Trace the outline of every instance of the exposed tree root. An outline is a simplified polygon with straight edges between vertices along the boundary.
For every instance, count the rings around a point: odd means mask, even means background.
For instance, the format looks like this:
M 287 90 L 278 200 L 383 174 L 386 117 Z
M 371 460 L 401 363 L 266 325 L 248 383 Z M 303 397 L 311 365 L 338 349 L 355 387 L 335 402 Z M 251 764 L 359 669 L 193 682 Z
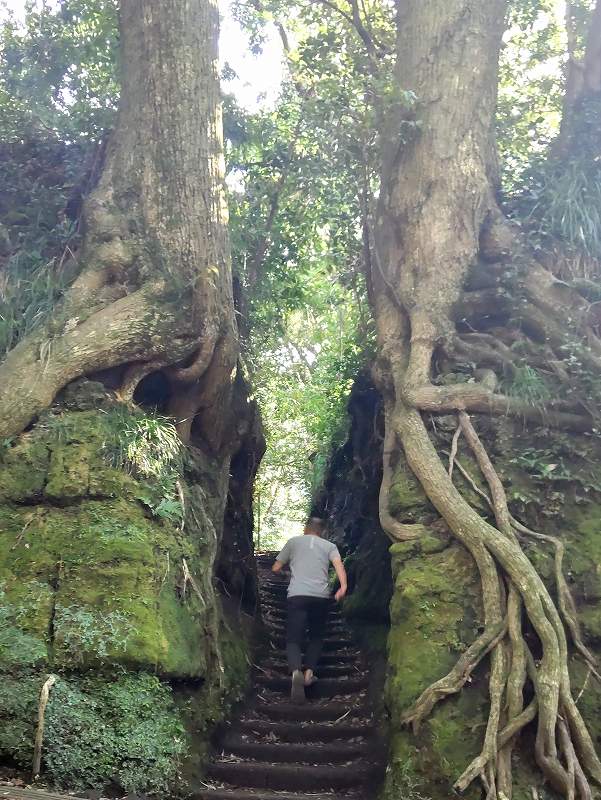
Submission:
M 181 367 L 171 366 L 166 369 L 166 373 L 172 382 L 177 383 L 189 384 L 201 378 L 207 370 L 210 364 L 218 340 L 218 336 L 215 330 L 205 331 L 205 335 L 195 356 L 191 364 L 186 367 Z
M 524 525 L 510 514 L 509 521 L 512 528 L 518 532 L 544 542 L 551 544 L 554 549 L 554 569 L 559 608 L 565 624 L 569 631 L 574 645 L 587 664 L 590 673 L 601 682 L 598 661 L 583 641 L 582 635 L 578 621 L 576 606 L 563 572 L 563 560 L 565 552 L 565 547 L 562 541 L 554 537 L 536 532 Z M 454 464 L 475 492 L 481 496 L 493 510 L 494 507 L 491 498 L 479 488 L 471 475 L 455 457 Z
M 49 699 L 50 691 L 56 680 L 56 675 L 49 675 L 42 688 L 40 694 L 37 725 L 34 746 L 34 750 L 32 768 L 32 775 L 34 779 L 38 777 L 40 773 L 45 720 L 45 712 Z
M 406 402 L 418 410 L 438 413 L 464 411 L 483 412 L 501 415 L 507 414 L 553 427 L 577 431 L 588 431 L 594 425 L 591 417 L 561 409 L 566 405 L 560 403 L 558 408 L 551 405 L 544 409 L 536 408 L 527 403 L 517 399 L 493 392 L 481 384 L 465 384 L 446 386 L 435 386 L 430 384 L 416 388 L 407 388 L 403 394 Z
M 404 406 L 396 411 L 394 428 L 402 442 L 409 465 L 420 481 L 430 499 L 456 536 L 473 555 L 481 577 L 485 610 L 485 631 L 463 655 L 448 675 L 425 690 L 403 719 L 416 727 L 442 698 L 460 689 L 471 672 L 488 651 L 492 654 L 489 684 L 490 710 L 482 751 L 457 780 L 455 788 L 464 791 L 476 777 L 481 777 L 488 798 L 511 797 L 511 751 L 519 731 L 537 717 L 535 758 L 548 782 L 566 798 L 591 798 L 590 778 L 601 784 L 601 764 L 595 752 L 592 741 L 571 694 L 566 636 L 560 612 L 579 650 L 589 665 L 592 657 L 582 642 L 577 625 L 573 602 L 561 570 L 562 548 L 556 549 L 555 568 L 561 607 L 558 611 L 541 579 L 521 548 L 515 531 L 526 532 L 511 516 L 502 484 L 467 414 L 462 411 L 459 416 L 460 427 L 489 486 L 490 496 L 479 490 L 493 509 L 497 526 L 493 527 L 478 515 L 456 490 L 449 476 L 451 463 L 467 475 L 456 459 L 456 440 L 452 448 L 449 469 L 445 470 L 428 436 L 419 413 Z M 536 664 L 525 642 L 523 631 L 524 614 L 538 636 L 541 654 Z M 523 691 L 528 677 L 535 693 L 535 699 L 524 709 Z M 556 543 L 553 539 L 532 533 L 536 537 Z M 506 581 L 507 593 L 499 591 Z
M 507 619 L 501 622 L 487 627 L 483 633 L 477 638 L 461 656 L 451 671 L 444 677 L 429 686 L 420 696 L 411 708 L 403 716 L 402 720 L 404 724 L 411 724 L 415 733 L 419 730 L 419 726 L 439 701 L 452 694 L 459 692 L 469 679 L 474 670 L 482 660 L 505 636 L 507 632 Z
M 134 395 L 137 388 L 141 381 L 150 374 L 164 366 L 164 362 L 158 361 L 135 363 L 128 367 L 122 380 L 121 385 L 117 393 L 120 400 L 125 403 L 132 404 Z
M 559 607 L 564 621 L 570 633 L 574 646 L 583 657 L 594 677 L 601 682 L 601 676 L 598 670 L 598 663 L 596 658 L 586 646 L 583 640 L 577 617 L 576 606 L 563 573 L 563 560 L 565 552 L 565 547 L 562 541 L 556 538 L 533 531 L 511 516 L 512 524 L 516 530 L 526 535 L 551 544 L 554 549 L 554 567 Z
M 383 447 L 383 474 L 379 494 L 379 517 L 381 526 L 392 541 L 407 541 L 416 539 L 427 532 L 425 526 L 418 524 L 407 524 L 399 522 L 389 511 L 389 499 L 392 482 L 393 473 L 390 462 L 390 458 L 396 441 L 396 436 L 392 426 L 387 424 L 385 428 L 385 433 Z

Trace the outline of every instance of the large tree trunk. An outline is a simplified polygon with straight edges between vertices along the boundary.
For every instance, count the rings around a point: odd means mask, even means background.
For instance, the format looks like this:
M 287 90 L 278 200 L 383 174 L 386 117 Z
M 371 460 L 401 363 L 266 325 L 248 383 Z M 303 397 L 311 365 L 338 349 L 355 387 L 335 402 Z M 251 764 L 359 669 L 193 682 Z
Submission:
M 601 783 L 601 764 L 571 694 L 565 633 L 560 613 L 515 536 L 519 526 L 509 513 L 503 488 L 466 412 L 514 413 L 531 420 L 542 420 L 541 410 L 496 392 L 499 376 L 512 369 L 514 354 L 503 339 L 496 340 L 485 327 L 458 325 L 465 317 L 464 307 L 474 298 L 467 280 L 478 274 L 480 284 L 495 288 L 499 271 L 510 272 L 514 316 L 522 316 L 523 337 L 532 358 L 543 350 L 549 362 L 560 362 L 567 336 L 587 337 L 583 356 L 590 368 L 599 369 L 599 341 L 588 328 L 586 303 L 537 264 L 496 205 L 497 175 L 493 128 L 496 96 L 497 64 L 506 8 L 506 0 L 438 0 L 428 3 L 412 0 L 398 4 L 397 81 L 416 95 L 415 108 L 400 119 L 391 113 L 384 131 L 382 181 L 376 221 L 376 256 L 371 276 L 380 355 L 375 373 L 385 404 L 384 478 L 380 506 L 381 524 L 393 540 L 405 540 L 421 536 L 424 526 L 400 523 L 387 512 L 391 462 L 399 458 L 399 445 L 429 499 L 455 537 L 471 552 L 482 582 L 485 629 L 450 674 L 425 690 L 404 718 L 417 727 L 440 699 L 459 690 L 481 659 L 490 651 L 490 713 L 481 753 L 457 780 L 456 788 L 462 790 L 480 776 L 489 798 L 511 796 L 511 748 L 520 730 L 537 716 L 535 757 L 548 782 L 565 797 L 591 797 L 587 776 Z M 495 518 L 487 522 L 458 492 L 431 441 L 422 412 L 458 413 L 457 439 L 463 434 L 488 485 Z M 587 406 L 557 402 L 548 404 L 546 424 L 585 429 L 593 424 Z M 471 382 L 441 386 L 440 363 L 452 364 L 459 354 L 474 364 Z M 536 634 L 541 653 L 536 665 L 522 634 L 522 610 Z M 569 604 L 560 602 L 560 607 L 569 630 L 575 625 Z M 525 708 L 524 688 L 528 679 L 536 698 Z M 407 134 L 399 141 L 398 129 Z
M 76 256 L 81 272 L 48 324 L 20 343 L 0 367 L 0 436 L 18 434 L 73 378 L 122 365 L 136 365 L 124 375 L 123 395 L 128 397 L 144 373 L 183 362 L 186 369 L 169 369 L 174 408 L 181 417 L 183 435 L 188 435 L 193 415 L 202 404 L 213 447 L 220 444 L 210 412 L 230 382 L 237 355 L 237 336 L 234 318 L 226 208 L 218 70 L 218 6 L 213 0 L 123 0 L 121 7 L 122 93 L 117 126 L 113 131 L 100 183 L 85 203 L 83 246 Z
M 81 686 L 92 695 L 96 715 L 89 737 L 102 727 L 119 743 L 114 759 L 89 757 L 90 772 L 81 779 L 77 752 L 97 749 L 67 710 L 61 735 L 44 742 L 48 775 L 55 780 L 92 786 L 113 780 L 119 764 L 127 775 L 127 741 L 136 739 L 125 718 L 161 731 L 153 750 L 151 733 L 138 762 L 152 766 L 136 790 L 163 790 L 179 770 L 176 755 L 161 756 L 163 745 L 181 737 L 166 726 L 175 717 L 179 726 L 194 710 L 194 757 L 200 752 L 197 737 L 225 706 L 224 693 L 239 692 L 247 677 L 245 637 L 226 625 L 214 582 L 215 563 L 219 560 L 232 454 L 260 455 L 260 419 L 237 368 L 238 342 L 234 313 L 225 195 L 217 48 L 218 8 L 216 0 L 122 0 L 120 18 L 122 79 L 121 105 L 98 185 L 85 202 L 83 243 L 76 255 L 76 278 L 48 322 L 21 341 L 0 365 L 0 438 L 9 437 L 0 459 L 0 590 L 3 612 L 16 641 L 33 641 L 33 660 L 23 647 L 16 662 L 0 653 L 0 676 L 10 687 L 0 700 L 0 725 L 26 731 L 36 712 L 28 704 L 46 678 L 39 671 L 58 673 L 59 700 L 49 699 L 50 720 L 79 699 Z M 186 681 L 194 697 L 168 718 L 159 706 L 140 722 L 133 710 L 143 698 L 149 672 L 151 682 Z M 133 688 L 133 704 L 123 715 L 106 703 L 105 685 Z M 252 549 L 249 508 L 245 518 L 227 539 Z M 0 755 L 27 762 L 27 734 L 17 752 L 10 740 L 0 742 Z M 241 566 L 248 595 L 254 591 L 250 564 Z M 175 418 L 180 437 L 191 446 L 179 448 L 170 418 Z M 26 697 L 16 709 L 10 694 Z M 251 503 L 247 491 L 240 491 L 240 503 Z M 232 602 L 232 627 L 239 605 Z M 141 413 L 146 406 L 162 415 Z M 254 463 L 241 476 L 254 475 Z M 71 735 L 79 747 L 67 747 Z

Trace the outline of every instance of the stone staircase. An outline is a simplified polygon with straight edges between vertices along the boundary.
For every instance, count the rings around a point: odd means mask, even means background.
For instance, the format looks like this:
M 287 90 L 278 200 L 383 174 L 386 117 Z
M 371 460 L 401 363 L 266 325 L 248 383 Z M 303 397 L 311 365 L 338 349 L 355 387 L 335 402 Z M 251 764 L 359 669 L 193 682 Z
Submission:
M 306 690 L 307 702 L 301 706 L 290 702 L 290 679 L 285 658 L 286 578 L 270 572 L 275 553 L 257 557 L 261 606 L 268 636 L 254 673 L 253 689 L 238 718 L 228 723 L 217 742 L 216 753 L 208 768 L 208 783 L 196 796 L 202 800 L 298 800 L 309 796 L 314 800 L 366 800 L 375 796 L 383 775 L 384 754 L 368 701 L 368 670 L 345 625 L 339 610 L 334 605 L 329 614 L 324 651 L 317 673 L 319 680 Z

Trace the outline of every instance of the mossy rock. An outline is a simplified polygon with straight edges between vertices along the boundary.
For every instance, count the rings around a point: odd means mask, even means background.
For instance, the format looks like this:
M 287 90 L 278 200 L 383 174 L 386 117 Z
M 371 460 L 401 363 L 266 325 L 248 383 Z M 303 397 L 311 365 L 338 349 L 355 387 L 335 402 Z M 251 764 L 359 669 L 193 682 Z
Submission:
M 402 458 L 394 468 L 388 499 L 390 513 L 394 516 L 400 516 L 404 519 L 420 519 L 426 510 L 432 509 L 420 484 L 406 463 Z
M 430 553 L 405 560 L 404 551 L 400 567 L 395 563 L 398 544 L 391 548 L 395 581 L 395 591 L 391 605 L 391 627 L 388 644 L 390 672 L 387 691 L 393 715 L 398 717 L 432 681 L 445 674 L 454 664 L 459 655 L 477 634 L 481 614 L 480 583 L 474 562 L 468 552 L 457 543 L 439 552 Z M 419 542 L 403 543 L 418 552 L 420 548 Z
M 205 632 L 213 603 L 212 588 L 205 598 L 191 588 L 183 598 L 183 558 L 200 586 L 205 585 L 200 578 L 206 571 L 211 532 L 200 528 L 210 525 L 205 509 L 197 507 L 195 517 L 202 521 L 193 531 L 194 539 L 181 533 L 178 525 L 151 515 L 148 505 L 152 487 L 111 463 L 110 449 L 115 447 L 115 422 L 128 424 L 127 409 L 121 409 L 116 416 L 99 411 L 72 411 L 56 415 L 48 411 L 33 430 L 23 435 L 4 453 L 0 465 L 0 582 L 5 591 L 4 603 L 13 606 L 13 626 L 37 641 L 35 664 L 43 645 L 49 669 L 88 669 L 120 664 L 128 668 L 155 670 L 162 675 L 181 678 L 205 676 L 207 668 L 207 654 L 212 645 Z M 14 669 L 14 660 L 2 655 L 0 641 L 0 669 Z M 207 495 L 195 492 L 194 503 L 203 505 Z
M 210 573 L 216 536 L 212 521 L 223 511 L 220 499 L 209 494 L 223 490 L 223 473 L 205 456 L 186 454 L 179 476 L 186 500 L 186 526 L 154 512 L 164 486 L 120 467 L 119 440 L 114 424 L 136 424 L 126 408 L 92 409 L 100 387 L 86 386 L 62 399 L 72 410 L 56 407 L 43 414 L 35 428 L 7 446 L 0 457 L 0 756 L 26 768 L 30 766 L 39 692 L 49 673 L 58 675 L 47 710 L 44 774 L 53 785 L 73 789 L 100 788 L 110 784 L 117 792 L 172 792 L 190 752 L 193 730 L 198 766 L 208 751 L 209 729 L 246 690 L 248 678 L 247 641 L 232 624 L 227 628 L 212 586 Z M 188 682 L 195 694 L 196 704 L 175 702 L 169 680 L 180 689 Z M 195 585 L 184 584 L 184 558 Z
M 458 544 L 449 544 L 441 537 L 431 535 L 426 540 L 394 544 L 391 549 L 395 589 L 391 605 L 391 626 L 388 641 L 389 671 L 386 686 L 386 701 L 392 725 L 392 755 L 384 792 L 385 798 L 448 798 L 453 782 L 477 753 L 481 738 L 477 733 L 486 722 L 487 700 L 486 682 L 478 678 L 468 689 L 440 704 L 423 724 L 417 737 L 399 725 L 401 716 L 429 684 L 446 674 L 455 664 L 460 654 L 478 634 L 482 616 L 479 576 L 470 554 Z M 469 790 L 466 797 L 479 797 L 479 790 Z
M 0 460 L 0 503 L 10 502 L 15 503 L 29 502 L 42 497 L 44 487 L 46 482 L 50 458 L 50 450 L 44 441 L 28 433 L 23 435 L 17 444 L 4 452 Z
M 487 704 L 487 693 L 481 690 L 462 694 L 452 702 L 445 703 L 435 710 L 430 720 L 423 725 L 417 737 L 407 730 L 396 729 L 391 740 L 391 754 L 383 792 L 384 800 L 425 800 L 446 800 L 453 795 L 452 784 L 478 754 L 482 739 L 477 732 L 482 730 L 486 720 Z M 471 800 L 481 800 L 481 788 L 477 784 L 470 786 L 462 796 Z
M 110 662 L 138 668 L 155 669 L 161 674 L 182 677 L 201 677 L 206 669 L 206 643 L 202 625 L 206 614 L 201 598 L 189 593 L 184 603 L 179 595 L 178 582 L 181 578 L 182 557 L 190 559 L 189 568 L 197 574 L 204 568 L 199 558 L 192 560 L 172 527 L 147 518 L 141 505 L 121 500 L 113 501 L 85 501 L 75 506 L 48 509 L 24 530 L 26 510 L 18 509 L 2 514 L 4 535 L 0 540 L 0 579 L 4 582 L 7 600 L 18 607 L 26 587 L 33 581 L 45 587 L 44 597 L 32 612 L 22 615 L 23 627 L 47 639 L 52 624 L 54 641 L 49 644 L 49 662 L 55 670 L 64 667 L 88 668 Z

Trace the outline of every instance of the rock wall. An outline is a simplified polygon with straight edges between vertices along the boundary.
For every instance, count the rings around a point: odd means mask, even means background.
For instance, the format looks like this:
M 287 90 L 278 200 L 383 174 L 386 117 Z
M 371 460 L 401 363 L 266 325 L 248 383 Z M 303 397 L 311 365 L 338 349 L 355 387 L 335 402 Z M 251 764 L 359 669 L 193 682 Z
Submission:
M 54 406 L 16 440 L 3 442 L 0 457 L 0 754 L 4 764 L 30 768 L 39 692 L 49 673 L 58 676 L 49 701 L 44 739 L 45 776 L 53 783 L 72 789 L 112 785 L 119 791 L 171 790 L 184 775 L 200 767 L 210 727 L 244 691 L 247 675 L 247 643 L 237 614 L 226 614 L 213 586 L 214 565 L 219 556 L 229 475 L 228 466 L 193 446 L 180 450 L 167 420 L 124 408 L 101 383 L 81 381 L 67 389 Z M 228 539 L 252 542 L 252 532 L 230 524 Z M 257 415 L 247 429 L 258 430 Z
M 391 800 L 445 800 L 452 795 L 452 784 L 479 750 L 487 717 L 488 691 L 488 663 L 482 664 L 462 693 L 441 703 L 416 734 L 400 725 L 402 714 L 431 682 L 443 676 L 483 628 L 479 577 L 471 557 L 448 533 L 402 458 L 395 464 L 390 510 L 403 521 L 419 521 L 427 524 L 430 534 L 417 542 L 389 544 L 377 522 L 377 492 L 380 477 L 381 439 L 380 403 L 368 379 L 360 375 L 348 405 L 351 422 L 349 440 L 334 457 L 317 509 L 328 512 L 336 537 L 345 552 L 355 590 L 346 604 L 351 615 L 377 624 L 387 621 L 387 660 L 383 716 L 388 726 L 390 747 L 388 772 L 383 795 Z M 588 645 L 601 655 L 601 445 L 598 434 L 573 435 L 542 428 L 529 428 L 507 418 L 492 419 L 477 417 L 477 425 L 506 488 L 513 514 L 533 529 L 561 538 L 566 546 L 564 571 L 577 603 L 579 619 Z M 601 689 L 576 655 L 571 657 L 570 668 L 579 705 L 601 750 Z M 533 731 L 526 730 L 514 755 L 515 800 L 531 800 L 533 786 L 541 799 L 555 797 L 549 788 L 543 786 L 531 760 Z M 524 546 L 548 585 L 553 588 L 553 555 L 548 546 L 526 541 Z M 457 422 L 450 417 L 437 417 L 432 424 L 432 439 L 442 456 L 448 453 Z M 475 462 L 460 441 L 458 461 L 480 489 L 485 488 Z M 461 491 L 486 515 L 485 502 L 456 468 L 454 478 Z M 476 785 L 463 795 L 475 800 L 483 795 Z M 388 619 L 381 606 L 388 603 Z
M 266 443 L 259 409 L 255 401 L 249 401 L 249 389 L 243 381 L 239 378 L 239 389 L 236 395 L 238 408 L 234 410 L 235 418 L 245 421 L 237 449 L 231 461 L 223 531 L 216 567 L 216 575 L 221 589 L 227 596 L 238 598 L 242 607 L 249 613 L 256 614 L 258 593 L 257 572 L 254 554 L 253 535 L 254 522 L 253 511 L 253 495 L 255 478 L 266 448 Z

